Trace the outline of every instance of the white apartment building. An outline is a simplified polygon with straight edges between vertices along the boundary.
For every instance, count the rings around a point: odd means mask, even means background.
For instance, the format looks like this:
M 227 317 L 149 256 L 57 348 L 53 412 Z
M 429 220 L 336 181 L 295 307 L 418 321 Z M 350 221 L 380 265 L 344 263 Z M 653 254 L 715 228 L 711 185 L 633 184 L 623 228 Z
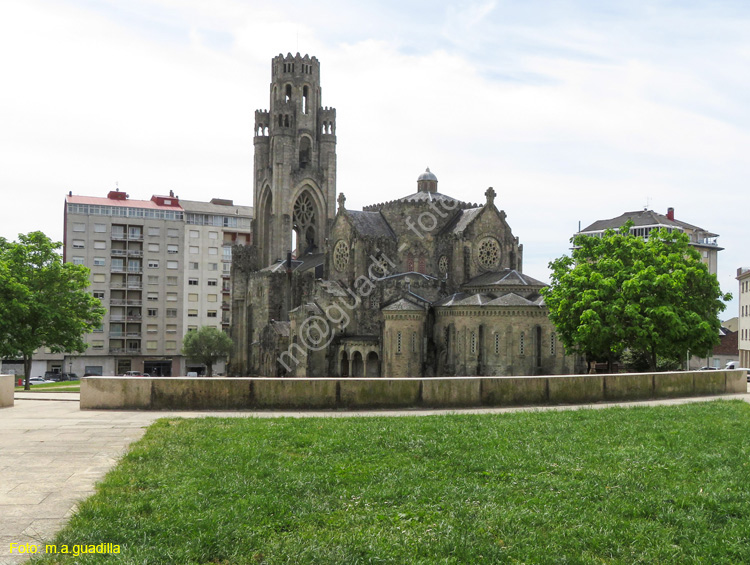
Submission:
M 134 200 L 116 189 L 104 197 L 75 196 L 71 193 L 66 197 L 64 232 L 64 260 L 91 268 L 91 292 L 100 299 L 108 311 L 100 328 L 87 336 L 88 350 L 81 355 L 65 357 L 65 370 L 80 374 L 120 375 L 128 371 L 141 371 L 153 375 L 172 376 L 203 369 L 199 366 L 191 366 L 181 354 L 182 339 L 187 332 L 206 324 L 229 331 L 231 244 L 250 244 L 252 207 L 235 206 L 232 201 L 215 199 L 208 203 L 181 201 L 172 193 L 168 196 L 154 196 L 149 200 Z M 224 366 L 217 366 L 217 373 L 225 372 Z
M 738 335 L 739 363 L 741 367 L 750 367 L 750 268 L 738 268 L 736 277 L 739 282 L 739 312 Z

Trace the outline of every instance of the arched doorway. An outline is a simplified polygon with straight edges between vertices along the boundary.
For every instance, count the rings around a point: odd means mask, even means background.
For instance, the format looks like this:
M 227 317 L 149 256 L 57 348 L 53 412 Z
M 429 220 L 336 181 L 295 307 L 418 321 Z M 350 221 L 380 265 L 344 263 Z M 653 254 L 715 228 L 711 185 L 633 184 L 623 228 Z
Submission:
M 364 367 L 362 354 L 357 351 L 352 356 L 352 377 L 362 377 L 364 372 Z
M 366 365 L 365 376 L 369 378 L 376 378 L 380 377 L 379 365 L 379 361 L 378 356 L 376 352 L 370 352 L 367 356 L 366 361 Z

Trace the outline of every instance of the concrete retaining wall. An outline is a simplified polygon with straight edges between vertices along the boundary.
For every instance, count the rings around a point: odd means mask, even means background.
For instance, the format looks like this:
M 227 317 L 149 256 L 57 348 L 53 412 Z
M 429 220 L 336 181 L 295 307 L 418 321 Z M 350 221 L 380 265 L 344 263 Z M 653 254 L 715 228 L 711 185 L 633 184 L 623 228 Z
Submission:
M 14 404 L 14 394 L 15 382 L 17 377 L 13 375 L 0 375 L 0 408 L 7 407 L 12 407 Z
M 747 391 L 746 375 L 742 370 L 661 373 L 519 377 L 458 377 L 388 379 L 218 378 L 136 377 L 85 377 L 81 383 L 81 409 L 206 410 L 280 409 L 442 408 L 566 404 L 581 404 L 597 402 L 656 399 L 723 394 L 743 393 Z M 12 378 L 10 382 L 10 405 L 13 396 Z

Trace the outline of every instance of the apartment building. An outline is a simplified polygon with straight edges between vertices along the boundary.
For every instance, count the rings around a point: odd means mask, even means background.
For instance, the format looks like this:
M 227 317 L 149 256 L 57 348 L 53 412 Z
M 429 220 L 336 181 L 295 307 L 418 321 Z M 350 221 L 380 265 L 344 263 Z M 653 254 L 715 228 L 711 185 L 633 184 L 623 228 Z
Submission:
M 71 193 L 66 197 L 64 228 L 64 260 L 91 268 L 91 292 L 102 301 L 108 311 L 100 328 L 87 336 L 89 347 L 84 354 L 66 357 L 64 366 L 79 374 L 122 374 L 128 371 L 141 371 L 153 375 L 172 376 L 203 369 L 199 366 L 191 366 L 181 354 L 181 343 L 186 332 L 208 325 L 229 331 L 231 244 L 250 244 L 252 207 L 236 206 L 229 200 L 215 199 L 209 202 L 180 201 L 172 192 L 167 196 L 154 196 L 149 200 L 135 200 L 119 190 L 113 190 L 105 197 L 76 196 Z M 225 367 L 219 366 L 216 371 L 222 373 Z
M 604 220 L 598 220 L 574 235 L 587 235 L 600 237 L 608 229 L 617 230 L 629 221 L 633 224 L 630 229 L 631 234 L 647 239 L 652 230 L 663 228 L 669 231 L 678 231 L 688 235 L 690 244 L 700 253 L 702 262 L 707 265 L 709 272 L 715 275 L 718 271 L 718 254 L 723 248 L 719 247 L 717 241 L 718 235 L 698 226 L 676 219 L 674 208 L 669 207 L 666 216 L 650 210 L 626 212 L 617 217 Z
M 739 312 L 738 335 L 739 363 L 741 367 L 750 367 L 750 268 L 737 268 L 737 278 L 739 285 Z

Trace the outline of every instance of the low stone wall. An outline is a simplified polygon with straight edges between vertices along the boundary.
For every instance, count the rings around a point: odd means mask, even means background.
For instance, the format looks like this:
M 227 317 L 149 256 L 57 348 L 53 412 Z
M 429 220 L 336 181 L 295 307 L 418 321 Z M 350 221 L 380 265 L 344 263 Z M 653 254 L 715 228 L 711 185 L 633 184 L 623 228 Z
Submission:
M 14 404 L 14 392 L 16 376 L 12 375 L 0 375 L 0 408 L 7 407 L 12 407 Z
M 199 378 L 165 377 L 87 377 L 81 380 L 81 409 L 209 410 L 304 409 L 430 408 L 487 407 L 531 405 L 580 404 L 599 402 L 656 399 L 723 394 L 746 393 L 746 372 L 737 370 L 639 374 L 541 376 L 533 377 L 459 377 L 387 379 L 297 378 Z

